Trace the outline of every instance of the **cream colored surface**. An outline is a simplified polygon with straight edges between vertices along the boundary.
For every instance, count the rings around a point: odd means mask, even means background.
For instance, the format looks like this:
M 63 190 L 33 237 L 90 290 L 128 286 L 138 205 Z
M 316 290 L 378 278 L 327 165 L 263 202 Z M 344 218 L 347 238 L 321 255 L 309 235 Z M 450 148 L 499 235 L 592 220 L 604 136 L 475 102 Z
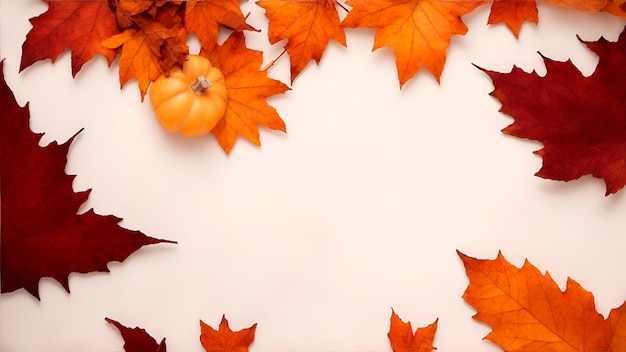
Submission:
M 400 91 L 391 50 L 372 51 L 373 30 L 347 30 L 348 48 L 331 43 L 319 67 L 310 64 L 285 95 L 269 99 L 287 124 L 287 135 L 262 129 L 260 149 L 241 139 L 227 157 L 213 137 L 186 139 L 163 131 L 157 124 L 148 101 L 141 103 L 136 82 L 119 90 L 117 61 L 110 70 L 101 56 L 85 65 L 75 78 L 71 79 L 69 52 L 55 62 L 42 61 L 18 74 L 22 43 L 30 27 L 29 19 L 45 11 L 46 5 L 37 0 L 0 0 L 1 51 L 6 78 L 21 105 L 30 100 L 33 131 L 45 133 L 40 144 L 66 140 L 84 127 L 70 149 L 66 171 L 76 175 L 74 190 L 93 189 L 84 209 L 125 218 L 121 225 L 153 236 L 179 241 L 178 245 L 148 246 L 122 263 L 110 263 L 111 273 L 71 274 L 69 296 L 57 282 L 47 279 L 40 281 L 41 303 L 22 290 L 0 296 L 0 350 L 8 352 L 57 351 L 83 352 L 122 351 L 123 341 L 115 328 L 103 320 L 108 316 L 130 327 L 142 326 L 158 340 L 166 336 L 169 351 L 201 352 L 199 319 L 215 327 L 224 313 L 235 330 L 259 323 L 251 351 L 348 352 L 391 351 L 386 335 L 392 308 L 417 328 L 440 318 L 435 343 L 439 351 L 498 351 L 496 347 L 482 340 L 489 328 L 470 319 L 475 311 L 460 298 L 468 282 L 455 249 L 479 258 L 494 258 L 499 250 L 513 263 L 520 266 L 525 258 L 552 275 L 562 288 L 569 275 L 595 294 L 598 310 L 605 315 L 626 300 L 626 191 L 605 198 L 603 181 L 587 177 L 567 184 L 533 177 L 542 160 L 531 152 L 541 145 L 500 134 L 513 119 L 499 113 L 499 103 L 488 94 L 494 88 L 487 76 L 472 65 L 508 72 L 513 64 L 546 73 L 537 51 L 558 61 L 570 58 L 586 75 L 591 73 L 598 59 L 575 38 L 616 40 L 626 22 L 605 14 L 588 14 L 540 4 L 540 26 L 525 24 L 517 41 L 503 25 L 487 26 L 488 6 L 464 18 L 470 33 L 453 39 L 440 86 L 423 70 Z M 251 24 L 263 32 L 247 34 L 249 46 L 265 52 L 266 63 L 278 56 L 283 46 L 267 44 L 267 19 L 253 1 L 242 4 Z M 269 72 L 275 78 L 289 83 L 289 60 L 285 55 Z

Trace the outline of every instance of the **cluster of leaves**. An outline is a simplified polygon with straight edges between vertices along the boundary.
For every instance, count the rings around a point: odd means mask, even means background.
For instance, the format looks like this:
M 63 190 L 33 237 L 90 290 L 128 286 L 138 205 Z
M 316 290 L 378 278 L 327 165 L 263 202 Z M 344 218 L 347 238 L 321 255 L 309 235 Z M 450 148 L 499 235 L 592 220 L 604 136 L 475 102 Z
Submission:
M 285 124 L 276 111 L 264 100 L 269 96 L 285 93 L 289 88 L 281 82 L 267 77 L 267 73 L 261 66 L 263 61 L 261 52 L 246 48 L 243 30 L 256 30 L 247 24 L 239 6 L 239 0 L 139 0 L 59 1 L 45 0 L 49 6 L 47 12 L 30 20 L 33 26 L 22 45 L 21 71 L 38 61 L 49 58 L 54 62 L 61 53 L 68 49 L 72 52 L 72 74 L 76 75 L 84 64 L 100 52 L 110 64 L 119 55 L 119 71 L 121 87 L 134 78 L 138 81 L 142 101 L 152 81 L 167 73 L 175 65 L 182 65 L 189 52 L 186 42 L 189 34 L 194 33 L 201 44 L 201 55 L 206 56 L 223 73 L 229 93 L 229 100 L 225 116 L 212 132 L 224 150 L 229 154 L 238 136 L 243 136 L 256 145 L 260 145 L 258 125 L 285 132 Z M 217 43 L 220 26 L 230 28 L 233 32 L 222 46 Z
M 12 92 L 4 81 L 3 60 L 0 64 L 0 101 L 3 108 L 0 114 L 0 187 L 2 222 L 1 226 L 0 273 L 2 294 L 23 288 L 39 299 L 38 286 L 39 280 L 44 277 L 53 277 L 69 292 L 68 275 L 73 272 L 87 273 L 97 271 L 108 272 L 107 263 L 111 261 L 122 261 L 143 246 L 165 242 L 173 242 L 149 237 L 140 232 L 122 228 L 118 224 L 122 219 L 111 215 L 107 216 L 98 215 L 92 209 L 82 214 L 77 215 L 78 208 L 87 200 L 90 190 L 75 193 L 72 188 L 73 175 L 67 175 L 64 171 L 67 159 L 66 155 L 75 136 L 63 144 L 52 143 L 44 148 L 37 145 L 42 134 L 34 134 L 29 127 L 29 109 L 18 105 Z
M 239 0 L 102 0 L 97 1 L 45 0 L 50 6 L 45 13 L 31 20 L 33 27 L 24 41 L 20 71 L 36 62 L 48 58 L 54 61 L 63 51 L 70 49 L 72 53 L 72 74 L 76 75 L 83 65 L 98 53 L 102 54 L 110 64 L 120 54 L 119 69 L 121 86 L 136 78 L 143 99 L 151 82 L 169 71 L 175 65 L 182 65 L 188 53 L 187 36 L 194 32 L 201 44 L 202 52 L 218 61 L 211 63 L 224 71 L 237 71 L 242 65 L 228 55 L 212 55 L 218 47 L 218 35 L 220 27 L 230 28 L 236 33 L 255 29 L 248 24 L 239 6 Z M 457 1 L 435 0 L 346 0 L 348 9 L 336 0 L 261 0 L 256 3 L 263 8 L 269 21 L 268 39 L 271 45 L 286 40 L 285 49 L 290 59 L 292 82 L 312 60 L 319 63 L 331 39 L 346 47 L 345 28 L 376 28 L 374 50 L 387 46 L 395 53 L 400 88 L 422 68 L 426 69 L 439 81 L 445 65 L 446 53 L 452 36 L 465 34 L 468 30 L 461 18 L 482 5 L 492 3 L 488 24 L 505 23 L 517 37 L 524 21 L 538 23 L 536 0 L 515 1 L 503 0 L 469 0 Z M 245 81 L 239 81 L 232 85 L 228 96 L 238 95 L 239 106 L 232 109 L 229 117 L 213 132 L 226 152 L 230 151 L 238 135 L 242 135 L 255 144 L 260 145 L 257 125 L 285 132 L 285 124 L 277 113 L 265 102 L 265 98 L 286 92 L 288 88 L 278 82 L 267 78 L 258 65 L 245 73 L 246 78 L 255 73 L 260 79 L 251 80 L 255 83 L 268 83 L 260 88 Z M 626 18 L 626 0 L 547 0 L 554 4 L 584 11 L 604 11 Z M 344 20 L 340 21 L 337 7 L 342 8 L 348 13 Z M 233 88 L 241 88 L 243 83 L 247 90 L 235 92 Z M 250 50 L 248 56 L 259 56 L 256 52 Z M 245 41 L 241 40 L 237 43 L 245 48 Z
M 527 260 L 521 268 L 514 267 L 499 253 L 495 260 L 475 259 L 458 251 L 470 282 L 463 296 L 464 300 L 475 308 L 477 313 L 473 318 L 491 326 L 492 330 L 485 338 L 507 351 L 515 352 L 554 351 L 626 351 L 626 302 L 619 307 L 611 310 L 606 320 L 596 311 L 593 295 L 584 289 L 575 281 L 568 277 L 566 289 L 562 291 L 547 272 L 543 274 Z M 394 352 L 429 352 L 435 349 L 433 345 L 438 319 L 426 327 L 418 328 L 414 333 L 410 322 L 405 322 L 392 310 L 388 338 Z M 247 352 L 254 339 L 256 324 L 236 332 L 230 330 L 227 319 L 223 316 L 217 331 L 200 320 L 201 330 L 200 342 L 207 352 Z M 143 329 L 138 328 L 130 329 L 111 319 L 105 318 L 119 329 L 125 342 L 125 352 L 142 351 L 156 351 L 165 352 L 165 338 L 160 344 Z

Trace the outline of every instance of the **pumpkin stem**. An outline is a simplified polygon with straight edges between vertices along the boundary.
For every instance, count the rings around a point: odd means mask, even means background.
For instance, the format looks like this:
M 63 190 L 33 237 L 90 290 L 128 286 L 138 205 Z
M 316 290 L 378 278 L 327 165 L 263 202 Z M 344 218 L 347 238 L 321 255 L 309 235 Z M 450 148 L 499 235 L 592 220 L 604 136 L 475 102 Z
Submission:
M 191 89 L 197 94 L 203 94 L 205 90 L 211 87 L 212 85 L 210 81 L 205 77 L 205 76 L 201 75 L 196 78 L 196 79 L 190 86 Z

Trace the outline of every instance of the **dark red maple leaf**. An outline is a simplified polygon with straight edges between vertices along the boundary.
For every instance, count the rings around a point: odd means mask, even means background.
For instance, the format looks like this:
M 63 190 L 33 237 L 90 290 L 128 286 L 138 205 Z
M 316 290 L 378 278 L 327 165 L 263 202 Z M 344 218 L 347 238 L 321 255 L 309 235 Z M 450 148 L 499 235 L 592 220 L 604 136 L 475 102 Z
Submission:
M 78 209 L 86 200 L 90 191 L 73 192 L 72 183 L 74 176 L 65 174 L 66 156 L 73 138 L 60 145 L 54 142 L 44 148 L 37 145 L 42 134 L 34 134 L 29 127 L 29 112 L 28 105 L 22 108 L 18 105 L 12 92 L 4 80 L 3 65 L 1 61 L 0 66 L 0 101 L 2 108 L 0 112 L 0 172 L 1 220 L 0 273 L 2 294 L 24 288 L 39 300 L 38 283 L 42 277 L 53 277 L 69 292 L 68 277 L 71 272 L 86 273 L 96 271 L 108 272 L 107 263 L 111 261 L 122 261 L 142 246 L 162 242 L 173 242 L 149 237 L 140 232 L 122 228 L 117 224 L 122 220 L 112 215 L 102 216 L 94 213 L 92 209 L 77 216 Z
M 495 87 L 491 94 L 503 104 L 500 111 L 513 117 L 516 121 L 502 130 L 505 134 L 539 141 L 545 146 L 534 153 L 543 157 L 543 164 L 536 176 L 553 180 L 570 181 L 588 174 L 604 179 L 606 186 L 606 195 L 618 192 L 626 183 L 626 90 L 623 85 L 626 74 L 626 28 L 621 34 L 617 42 L 610 42 L 603 38 L 595 42 L 584 42 L 599 58 L 599 63 L 591 76 L 585 77 L 570 61 L 560 62 L 543 57 L 548 72 L 543 78 L 535 72 L 527 73 L 516 67 L 509 73 L 501 73 L 481 69 L 489 75 Z
M 105 318 L 106 321 L 114 325 L 120 332 L 125 342 L 124 345 L 125 352 L 166 352 L 166 346 L 165 339 L 164 337 L 159 344 L 156 340 L 143 329 L 138 327 L 133 328 L 129 328 L 114 320 L 109 318 Z

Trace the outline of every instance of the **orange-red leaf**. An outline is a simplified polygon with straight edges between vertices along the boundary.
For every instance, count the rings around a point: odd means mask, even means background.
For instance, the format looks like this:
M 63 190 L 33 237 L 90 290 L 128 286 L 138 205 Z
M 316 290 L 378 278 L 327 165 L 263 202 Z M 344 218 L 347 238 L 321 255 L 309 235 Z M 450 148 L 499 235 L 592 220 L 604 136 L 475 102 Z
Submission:
M 265 9 L 266 16 L 269 20 L 269 28 L 268 35 L 271 45 L 287 38 L 286 50 L 290 58 L 291 66 L 291 81 L 293 82 L 296 77 L 308 64 L 313 59 L 318 65 L 330 40 L 333 39 L 345 47 L 346 41 L 344 29 L 340 24 L 340 20 L 336 9 L 337 1 L 333 0 L 302 0 L 296 1 L 274 0 L 263 0 L 256 3 Z
M 501 253 L 493 260 L 482 260 L 470 257 L 458 252 L 464 264 L 470 283 L 462 297 L 478 311 L 474 318 L 491 326 L 493 330 L 485 337 L 508 351 L 590 351 L 608 351 L 614 336 L 618 336 L 614 342 L 616 347 L 622 343 L 625 330 L 623 314 L 625 308 L 616 313 L 612 313 L 616 329 L 596 311 L 593 295 L 573 280 L 568 278 L 565 292 L 561 290 L 548 273 L 542 275 L 538 269 L 527 261 L 518 269 L 505 260 Z
M 245 36 L 240 32 L 233 32 L 222 45 L 209 52 L 203 50 L 201 54 L 208 58 L 214 66 L 218 67 L 224 76 L 228 92 L 228 101 L 225 115 L 212 131 L 224 150 L 229 153 L 233 146 L 237 137 L 242 135 L 256 145 L 260 145 L 259 133 L 257 125 L 276 130 L 286 132 L 286 126 L 274 108 L 267 103 L 266 98 L 275 95 L 284 93 L 290 89 L 282 82 L 269 78 L 266 71 L 259 70 L 263 61 L 262 52 L 249 49 L 245 46 Z
M 501 73 L 484 70 L 493 81 L 495 88 L 491 94 L 503 104 L 500 111 L 515 118 L 514 122 L 503 130 L 505 134 L 536 140 L 543 144 L 543 148 L 536 152 L 543 157 L 543 165 L 536 175 L 544 178 L 567 181 L 589 174 L 605 180 L 607 195 L 619 191 L 626 183 L 626 138 L 623 132 L 626 121 L 626 91 L 623 87 L 623 78 L 626 74 L 626 29 L 615 43 L 609 42 L 603 38 L 597 41 L 584 43 L 600 58 L 594 74 L 586 78 L 571 62 L 557 62 L 544 58 L 547 70 L 545 77 L 516 68 L 509 73 Z
M 468 29 L 460 17 L 471 12 L 477 7 L 488 2 L 487 0 L 463 0 L 457 1 L 437 0 L 349 0 L 345 3 L 352 7 L 342 25 L 349 27 L 356 27 L 375 28 L 376 32 L 373 50 L 386 46 L 392 47 L 395 56 L 400 88 L 424 66 L 439 82 L 446 59 L 446 53 L 452 35 L 465 35 Z
M 27 35 L 22 47 L 22 57 L 20 67 L 20 72 L 37 61 L 49 58 L 53 63 L 58 56 L 68 48 L 72 53 L 72 75 L 75 76 L 82 66 L 97 53 L 101 53 L 107 60 L 110 65 L 116 56 L 116 52 L 101 45 L 102 41 L 118 33 L 115 18 L 106 1 L 59 1 L 45 0 L 49 6 L 48 10 L 41 15 L 30 20 L 33 27 Z
M 232 331 L 229 327 L 228 320 L 223 316 L 219 325 L 218 331 L 214 329 L 200 320 L 201 331 L 200 342 L 207 352 L 248 352 L 250 344 L 254 341 L 254 335 L 256 327 L 256 323 L 250 327 L 237 331 Z
M 189 33 L 195 32 L 204 50 L 209 51 L 213 50 L 218 44 L 219 25 L 227 27 L 239 32 L 246 30 L 256 30 L 247 24 L 239 6 L 240 0 L 189 0 L 186 2 L 185 17 L 185 28 Z
M 490 24 L 505 23 L 508 28 L 512 31 L 516 38 L 519 36 L 519 32 L 523 23 L 527 21 L 537 24 L 538 22 L 538 12 L 535 0 L 494 0 L 489 17 L 488 22 Z
M 414 334 L 410 322 L 404 323 L 393 310 L 390 321 L 390 330 L 388 335 L 392 348 L 394 352 L 430 352 L 436 349 L 433 345 L 434 336 L 437 328 L 438 319 L 426 327 L 417 329 Z

